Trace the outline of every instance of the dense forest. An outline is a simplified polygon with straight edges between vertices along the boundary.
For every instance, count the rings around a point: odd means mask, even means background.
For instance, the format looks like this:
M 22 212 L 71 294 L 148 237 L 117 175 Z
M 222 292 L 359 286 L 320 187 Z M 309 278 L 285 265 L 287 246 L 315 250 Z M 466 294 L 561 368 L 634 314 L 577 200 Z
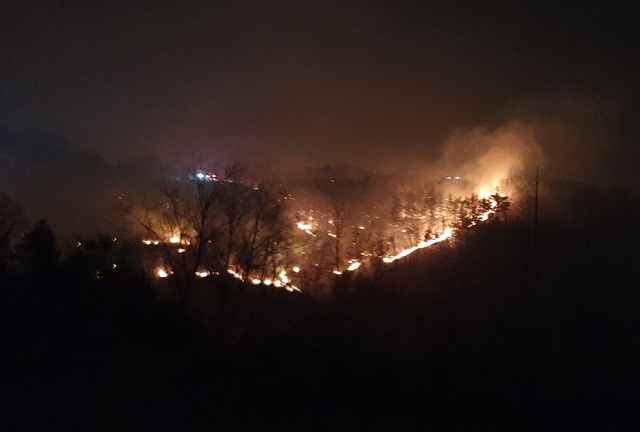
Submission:
M 446 192 L 449 182 L 381 194 L 383 182 L 354 171 L 341 180 L 325 168 L 295 181 L 298 186 L 315 191 L 312 200 L 282 189 L 279 183 L 241 181 L 231 171 L 213 181 L 208 172 L 166 183 L 155 200 L 115 203 L 132 228 L 128 239 L 100 233 L 63 248 L 45 219 L 29 226 L 20 203 L 2 194 L 0 284 L 2 358 L 0 363 L 1 429 L 6 430 L 147 429 L 392 430 L 551 430 L 633 430 L 637 421 L 640 297 L 640 271 L 637 265 L 639 198 L 620 190 L 603 191 L 581 184 L 545 184 L 538 218 L 531 218 L 531 195 L 523 194 L 519 202 L 497 192 L 488 198 L 458 197 Z M 431 241 L 428 247 L 397 260 L 388 259 L 412 244 Z M 443 216 L 456 234 L 437 242 L 443 232 Z M 280 273 L 298 264 L 299 272 Z M 386 198 L 372 203 L 370 195 Z

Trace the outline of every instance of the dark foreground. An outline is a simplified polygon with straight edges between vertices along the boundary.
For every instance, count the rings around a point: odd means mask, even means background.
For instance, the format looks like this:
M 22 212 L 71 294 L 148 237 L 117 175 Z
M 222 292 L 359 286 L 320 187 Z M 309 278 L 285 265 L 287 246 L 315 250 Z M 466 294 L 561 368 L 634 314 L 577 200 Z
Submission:
M 541 230 L 539 272 L 532 271 L 522 227 L 503 224 L 477 231 L 460 246 L 427 251 L 370 279 L 340 280 L 329 303 L 307 296 L 243 286 L 227 279 L 194 288 L 188 313 L 172 301 L 159 302 L 147 281 L 136 279 L 97 282 L 79 277 L 72 269 L 61 269 L 55 279 L 2 274 L 2 357 L 0 365 L 1 430 L 610 430 L 636 430 L 640 355 L 638 269 L 634 264 L 637 235 L 624 231 L 617 237 L 569 230 L 560 224 L 550 224 Z M 222 310 L 215 294 L 222 286 L 237 299 Z

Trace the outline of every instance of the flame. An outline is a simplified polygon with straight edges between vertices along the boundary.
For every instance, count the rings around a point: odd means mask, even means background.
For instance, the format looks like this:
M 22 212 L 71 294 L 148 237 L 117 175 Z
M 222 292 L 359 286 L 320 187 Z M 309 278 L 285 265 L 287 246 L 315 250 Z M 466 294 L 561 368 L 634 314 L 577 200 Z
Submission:
M 402 251 L 396 255 L 389 257 L 382 258 L 385 263 L 390 263 L 407 256 L 419 249 L 427 248 L 437 243 L 447 240 L 453 233 L 453 229 L 448 227 L 440 237 L 426 241 L 422 241 L 416 246 L 406 249 Z
M 168 277 L 171 273 L 171 271 L 166 269 L 162 267 L 156 267 L 155 271 L 155 275 L 159 278 L 164 278 Z
M 289 278 L 288 278 L 285 270 L 282 270 L 279 275 L 280 280 L 285 284 L 288 284 L 289 282 Z
M 233 269 L 227 269 L 227 272 L 237 279 L 242 280 L 244 280 L 243 276 L 239 273 L 238 273 Z
M 304 231 L 305 233 L 314 237 L 318 236 L 312 232 L 313 226 L 310 224 L 303 221 L 299 221 L 296 225 L 299 229 Z M 313 221 L 313 217 L 309 217 L 308 219 L 309 221 Z
M 198 277 L 203 278 L 208 277 L 211 273 L 207 270 L 198 270 L 200 271 L 196 271 L 195 273 Z
M 361 263 L 357 261 L 353 261 L 347 268 L 346 270 L 349 271 L 354 271 L 358 269 L 361 265 Z
M 498 211 L 499 197 L 507 197 L 503 194 L 498 194 L 494 180 L 503 174 L 498 172 L 497 176 L 484 176 L 478 190 L 478 197 L 484 201 L 474 204 L 473 208 L 460 208 L 462 202 L 471 202 L 462 199 L 438 201 L 436 206 L 430 208 L 429 213 L 408 205 L 403 209 L 399 209 L 401 220 L 386 228 L 382 228 L 382 234 L 390 234 L 397 240 L 404 242 L 403 247 L 411 246 L 394 255 L 381 257 L 385 263 L 391 263 L 406 257 L 416 251 L 447 240 L 455 234 L 455 228 L 461 220 L 466 220 L 469 228 L 491 219 L 491 215 Z M 331 231 L 340 221 L 332 219 L 330 213 L 324 214 L 317 210 L 308 210 L 298 213 L 298 220 L 292 228 L 297 228 L 311 236 L 326 240 L 330 237 L 338 239 L 337 233 Z M 301 290 L 293 284 L 286 271 L 281 267 L 266 277 L 242 271 L 239 267 L 230 267 L 226 272 L 239 280 L 256 285 L 263 285 L 284 288 L 289 292 Z M 175 231 L 166 232 L 159 240 L 143 239 L 142 243 L 147 245 L 160 244 L 163 240 L 176 245 L 177 253 L 185 253 L 190 241 L 183 239 L 189 235 L 175 235 Z M 325 272 L 331 272 L 336 275 L 341 275 L 345 272 L 355 272 L 367 265 L 357 259 L 351 259 L 345 262 L 341 261 L 334 270 L 321 266 Z M 365 220 L 371 223 L 381 217 L 363 212 L 359 216 L 364 219 L 349 221 L 357 237 L 360 230 L 370 229 Z M 365 238 L 364 234 L 352 240 L 358 249 L 357 258 L 379 256 L 380 252 L 369 249 L 362 250 L 363 244 L 356 244 L 360 237 Z M 292 273 L 300 273 L 305 264 L 311 265 L 314 261 L 312 256 L 304 255 L 309 252 L 302 250 L 299 257 L 308 260 L 290 268 Z M 165 278 L 173 274 L 169 269 L 158 267 L 154 271 L 157 278 Z M 194 273 L 201 278 L 218 275 L 205 269 L 199 269 Z M 430 239 L 415 244 L 421 234 L 426 232 L 425 237 Z M 431 239 L 436 230 L 443 234 Z M 484 212 L 478 216 L 479 204 Z M 463 180 L 458 175 L 455 180 Z M 329 243 L 316 243 L 325 246 Z M 350 241 L 347 236 L 344 241 Z M 294 280 L 300 276 L 294 275 Z M 478 187 L 474 182 L 474 189 Z
M 477 194 L 479 199 L 486 199 L 490 197 L 492 193 L 492 190 L 496 190 L 496 186 L 493 187 L 483 186 L 481 187 L 480 187 Z
M 298 222 L 297 225 L 298 228 L 304 231 L 310 230 L 313 228 L 312 225 L 308 224 L 304 222 Z

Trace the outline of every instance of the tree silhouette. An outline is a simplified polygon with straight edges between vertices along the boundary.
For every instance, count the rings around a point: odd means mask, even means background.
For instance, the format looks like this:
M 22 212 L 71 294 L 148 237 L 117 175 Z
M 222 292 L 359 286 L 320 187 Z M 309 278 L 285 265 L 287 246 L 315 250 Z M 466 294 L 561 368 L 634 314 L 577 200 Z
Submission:
M 36 223 L 33 229 L 25 235 L 21 242 L 16 245 L 15 254 L 18 264 L 18 270 L 23 274 L 29 277 L 40 279 L 51 279 L 56 272 L 59 261 L 60 253 L 56 245 L 55 236 L 45 219 L 42 219 Z
M 25 211 L 23 207 L 4 193 L 0 193 L 0 269 L 6 264 L 5 261 L 11 249 L 12 243 L 19 232 L 27 226 L 25 215 Z

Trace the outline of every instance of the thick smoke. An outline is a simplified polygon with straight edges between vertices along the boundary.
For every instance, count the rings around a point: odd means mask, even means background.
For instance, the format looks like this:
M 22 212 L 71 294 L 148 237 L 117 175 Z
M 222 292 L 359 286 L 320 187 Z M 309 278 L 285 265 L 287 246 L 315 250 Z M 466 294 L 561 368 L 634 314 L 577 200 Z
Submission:
M 542 162 L 542 150 L 536 141 L 535 131 L 532 126 L 519 121 L 513 121 L 505 125 L 492 130 L 485 127 L 477 127 L 467 130 L 459 130 L 455 132 L 446 140 L 443 150 L 441 159 L 436 165 L 436 170 L 445 178 L 452 177 L 453 182 L 457 180 L 459 192 L 474 193 L 484 197 L 497 189 L 506 193 L 514 192 L 506 189 L 509 180 L 535 171 L 535 166 Z

